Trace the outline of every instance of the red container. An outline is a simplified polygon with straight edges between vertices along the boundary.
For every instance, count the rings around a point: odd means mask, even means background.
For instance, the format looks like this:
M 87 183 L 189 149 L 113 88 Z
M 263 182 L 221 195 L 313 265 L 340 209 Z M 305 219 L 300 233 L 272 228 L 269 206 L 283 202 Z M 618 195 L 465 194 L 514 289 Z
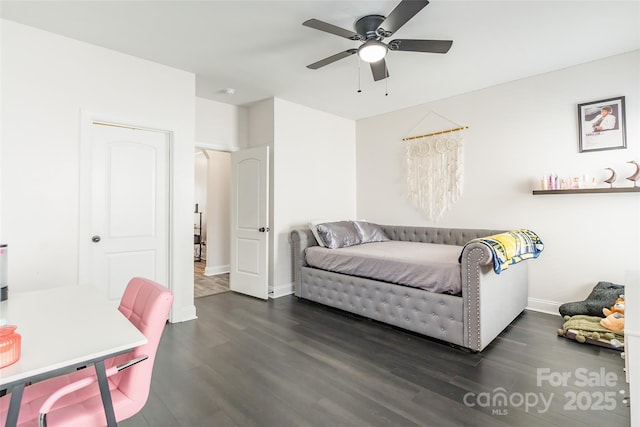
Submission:
M 15 332 L 17 326 L 13 325 L 0 326 L 0 368 L 13 364 L 20 358 L 21 350 L 21 336 Z

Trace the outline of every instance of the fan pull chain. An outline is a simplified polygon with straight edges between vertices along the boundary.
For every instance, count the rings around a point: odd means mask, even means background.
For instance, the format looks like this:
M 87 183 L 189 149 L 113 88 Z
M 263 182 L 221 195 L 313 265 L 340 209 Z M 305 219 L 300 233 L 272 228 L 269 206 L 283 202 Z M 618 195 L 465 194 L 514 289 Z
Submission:
M 358 57 L 358 88 L 357 93 L 361 93 L 361 61 L 359 55 Z
M 387 63 L 385 60 L 385 72 L 386 76 L 385 81 L 385 96 L 388 96 L 388 85 L 389 75 L 388 70 Z

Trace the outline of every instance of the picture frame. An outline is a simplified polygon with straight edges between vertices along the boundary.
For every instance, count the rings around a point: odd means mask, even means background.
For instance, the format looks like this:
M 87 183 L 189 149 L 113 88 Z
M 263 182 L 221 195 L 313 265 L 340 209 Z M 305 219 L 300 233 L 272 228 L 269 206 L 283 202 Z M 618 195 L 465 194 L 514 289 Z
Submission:
M 625 99 L 624 95 L 618 97 L 612 98 L 578 104 L 579 153 L 626 148 L 626 132 Z

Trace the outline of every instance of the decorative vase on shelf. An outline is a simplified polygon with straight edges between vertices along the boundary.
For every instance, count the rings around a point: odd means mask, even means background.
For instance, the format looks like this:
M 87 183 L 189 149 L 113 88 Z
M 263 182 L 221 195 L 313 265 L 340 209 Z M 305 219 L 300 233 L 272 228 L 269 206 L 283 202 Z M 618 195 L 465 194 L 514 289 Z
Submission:
M 616 172 L 611 168 L 605 168 L 605 170 L 607 170 L 611 171 L 611 176 L 608 178 L 604 180 L 604 182 L 609 184 L 611 189 L 612 187 L 613 189 L 613 184 L 615 181 L 617 177 Z
M 630 176 L 625 179 L 632 181 L 635 188 L 637 186 L 637 182 L 640 178 L 640 165 L 634 160 L 631 161 L 627 162 L 628 163 L 633 164 L 636 168 L 634 173 Z

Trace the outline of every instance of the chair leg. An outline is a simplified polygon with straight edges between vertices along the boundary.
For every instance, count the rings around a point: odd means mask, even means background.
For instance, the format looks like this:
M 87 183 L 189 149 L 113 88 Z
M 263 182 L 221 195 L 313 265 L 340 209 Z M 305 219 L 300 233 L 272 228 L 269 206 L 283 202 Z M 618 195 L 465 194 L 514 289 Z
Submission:
M 22 397 L 25 385 L 24 383 L 19 383 L 12 388 L 12 392 L 10 400 L 10 404 L 9 409 L 7 415 L 5 427 L 14 427 L 17 425 L 17 421 L 21 404 Z
M 100 390 L 106 418 L 108 427 L 113 427 L 117 426 L 115 415 L 114 411 L 110 392 L 104 364 L 104 361 L 98 361 L 95 365 L 95 369 L 97 374 L 98 382 Z

